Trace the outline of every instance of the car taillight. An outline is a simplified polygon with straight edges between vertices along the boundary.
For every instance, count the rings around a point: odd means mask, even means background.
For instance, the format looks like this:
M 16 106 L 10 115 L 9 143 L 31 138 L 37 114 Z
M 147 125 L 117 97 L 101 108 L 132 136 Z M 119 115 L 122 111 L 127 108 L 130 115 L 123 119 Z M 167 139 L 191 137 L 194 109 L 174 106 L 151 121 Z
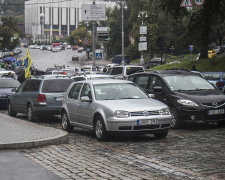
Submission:
M 217 82 L 216 85 L 218 87 L 223 87 L 224 85 L 224 83 L 222 82 Z
M 67 75 L 67 72 L 64 72 L 64 75 Z
M 38 94 L 37 98 L 37 102 L 41 103 L 42 102 L 46 102 L 46 96 L 43 94 Z

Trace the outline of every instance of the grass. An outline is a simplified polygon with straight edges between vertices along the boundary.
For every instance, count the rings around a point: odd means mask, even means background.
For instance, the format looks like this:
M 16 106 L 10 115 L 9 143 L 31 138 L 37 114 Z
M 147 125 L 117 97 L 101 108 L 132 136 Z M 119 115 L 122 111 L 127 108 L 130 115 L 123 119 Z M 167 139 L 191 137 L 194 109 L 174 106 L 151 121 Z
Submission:
M 195 65 L 196 69 L 201 72 L 214 71 L 225 71 L 225 57 L 222 57 L 218 58 L 210 59 L 192 60 L 182 60 L 184 61 L 178 59 L 175 61 L 181 61 L 181 63 L 166 64 L 154 67 L 152 70 L 158 70 L 173 69 L 183 68 L 189 70 L 191 70 L 193 65 Z

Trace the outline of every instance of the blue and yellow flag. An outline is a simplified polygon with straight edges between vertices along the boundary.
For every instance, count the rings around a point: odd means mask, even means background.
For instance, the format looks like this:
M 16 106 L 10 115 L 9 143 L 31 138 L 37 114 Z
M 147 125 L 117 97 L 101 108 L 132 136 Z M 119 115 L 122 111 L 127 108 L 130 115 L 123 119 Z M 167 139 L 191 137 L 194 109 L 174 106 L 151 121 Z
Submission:
M 31 77 L 31 73 L 30 68 L 32 64 L 32 60 L 29 53 L 29 51 L 27 48 L 27 52 L 26 57 L 24 61 L 24 64 L 26 68 L 25 69 L 25 79 L 27 79 Z

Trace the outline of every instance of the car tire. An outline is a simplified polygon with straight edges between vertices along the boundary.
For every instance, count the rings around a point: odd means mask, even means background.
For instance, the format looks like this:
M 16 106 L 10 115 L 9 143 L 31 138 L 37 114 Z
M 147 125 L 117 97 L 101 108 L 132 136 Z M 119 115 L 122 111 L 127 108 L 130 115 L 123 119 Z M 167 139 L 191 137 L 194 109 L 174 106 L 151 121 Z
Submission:
M 35 119 L 35 115 L 31 104 L 29 104 L 27 108 L 27 115 L 28 121 L 29 121 L 33 122 Z
M 8 108 L 8 115 L 14 117 L 18 114 L 13 110 L 11 103 L 9 101 Z
M 94 130 L 95 136 L 97 140 L 102 141 L 107 139 L 107 133 L 104 122 L 102 116 L 98 115 L 97 115 L 94 122 Z
M 155 133 L 154 134 L 155 137 L 158 138 L 164 138 L 168 135 L 169 129 L 166 130 L 160 131 L 159 131 Z
M 73 126 L 71 126 L 69 121 L 67 113 L 64 111 L 62 111 L 61 116 L 61 121 L 62 129 L 68 132 L 72 132 L 73 130 Z
M 179 128 L 183 127 L 184 123 L 180 121 L 179 116 L 178 118 L 178 114 L 176 108 L 170 108 L 170 112 L 172 116 L 172 123 L 170 127 L 173 128 Z

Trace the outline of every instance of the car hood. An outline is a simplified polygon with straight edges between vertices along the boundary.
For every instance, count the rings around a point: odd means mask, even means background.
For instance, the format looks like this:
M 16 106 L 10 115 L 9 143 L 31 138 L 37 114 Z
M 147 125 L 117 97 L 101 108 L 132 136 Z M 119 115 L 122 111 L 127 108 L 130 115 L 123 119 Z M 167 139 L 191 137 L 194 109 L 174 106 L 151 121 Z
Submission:
M 204 90 L 200 91 L 191 91 L 179 92 L 175 92 L 175 93 L 179 100 L 180 99 L 186 99 L 191 100 L 198 103 L 212 103 L 216 102 L 217 103 L 221 102 L 225 102 L 225 95 L 221 92 L 218 90 Z
M 114 111 L 117 110 L 122 110 L 131 112 L 134 111 L 142 111 L 146 110 L 150 111 L 150 110 L 154 111 L 155 110 L 159 110 L 163 108 L 167 108 L 168 107 L 164 104 L 156 100 L 152 99 L 148 98 L 150 99 L 130 99 L 112 100 L 106 100 L 96 101 L 99 103 L 109 108 Z
M 0 92 L 1 96 L 2 94 L 6 95 L 10 95 L 14 93 L 11 91 L 13 88 L 0 88 Z

